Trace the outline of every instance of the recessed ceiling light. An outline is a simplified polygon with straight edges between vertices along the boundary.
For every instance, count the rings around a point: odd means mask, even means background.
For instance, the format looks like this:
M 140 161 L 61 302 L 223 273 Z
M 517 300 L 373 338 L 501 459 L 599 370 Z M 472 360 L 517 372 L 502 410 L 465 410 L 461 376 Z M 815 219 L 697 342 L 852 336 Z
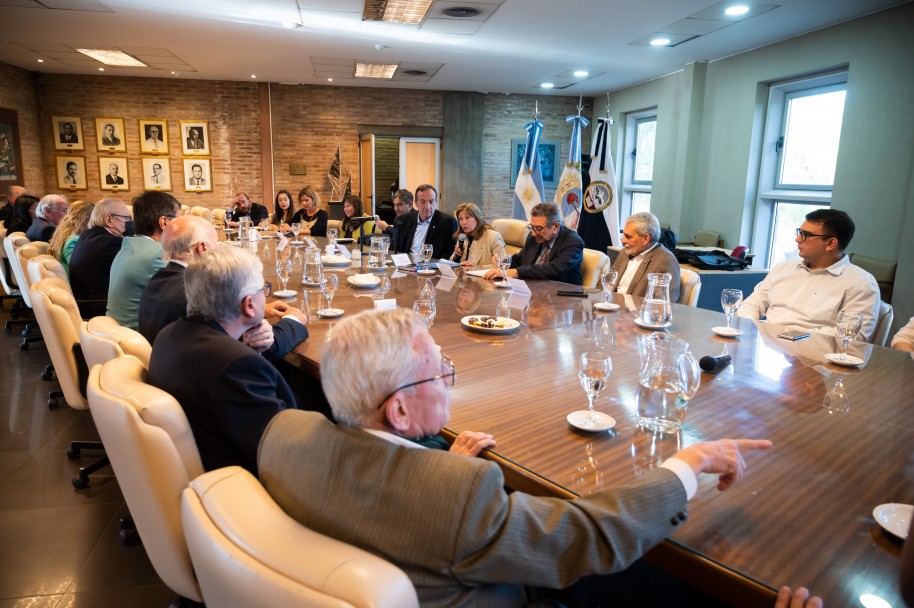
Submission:
M 588 72 L 584 70 L 578 70 L 573 72 L 574 77 L 585 77 L 589 75 L 589 72 Z
M 666 38 L 655 38 L 650 41 L 651 46 L 665 46 L 670 44 L 670 39 Z
M 544 82 L 540 84 L 541 88 L 543 88 L 550 89 L 555 87 L 554 83 L 548 82 Z
M 39 63 L 43 63 L 44 61 L 44 60 L 39 58 L 38 60 L 37 58 L 37 62 Z
M 364 2 L 363 21 L 379 21 L 391 23 L 416 24 L 422 23 L 432 3 L 432 0 L 389 0 L 385 2 Z
M 251 76 L 249 76 L 253 79 L 256 79 L 256 75 L 255 74 L 251 74 Z
M 126 67 L 148 67 L 147 65 L 127 54 L 119 50 L 101 49 L 75 49 L 79 52 L 107 65 Z
M 356 62 L 355 77 L 370 78 L 383 78 L 387 79 L 392 78 L 399 64 L 377 64 Z
M 106 70 L 102 67 L 100 67 L 99 66 L 98 71 L 103 72 Z
M 748 6 L 742 5 L 736 5 L 729 7 L 724 11 L 726 15 L 731 16 L 737 16 L 746 14 L 750 10 Z
M 333 82 L 333 78 L 327 78 L 328 83 L 329 82 Z

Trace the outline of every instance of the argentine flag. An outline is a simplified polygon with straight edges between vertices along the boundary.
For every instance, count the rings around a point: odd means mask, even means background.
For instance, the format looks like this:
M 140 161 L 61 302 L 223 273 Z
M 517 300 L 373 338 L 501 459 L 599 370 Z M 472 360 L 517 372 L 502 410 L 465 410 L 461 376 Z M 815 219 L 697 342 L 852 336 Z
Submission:
M 554 201 L 562 213 L 564 225 L 573 230 L 577 230 L 581 210 L 582 198 L 582 181 L 580 169 L 581 163 L 581 128 L 589 125 L 589 119 L 579 115 L 565 117 L 567 122 L 572 123 L 572 133 L 569 148 L 568 161 L 564 168 L 555 194 Z
M 540 121 L 536 120 L 529 123 L 525 126 L 528 133 L 524 151 L 516 181 L 514 201 L 512 215 L 513 219 L 521 219 L 529 222 L 532 208 L 536 205 L 542 203 L 544 198 L 544 188 L 538 152 L 538 142 L 544 126 Z

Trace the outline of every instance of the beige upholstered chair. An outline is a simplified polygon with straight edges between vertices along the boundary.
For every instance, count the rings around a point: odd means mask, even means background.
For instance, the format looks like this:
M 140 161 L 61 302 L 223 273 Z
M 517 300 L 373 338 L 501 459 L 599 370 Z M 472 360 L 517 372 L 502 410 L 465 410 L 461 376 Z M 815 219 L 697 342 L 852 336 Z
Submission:
M 881 300 L 878 305 L 880 305 L 875 329 L 870 341 L 873 345 L 886 346 L 894 317 L 893 306 Z
M 864 256 L 852 253 L 849 257 L 851 262 L 873 275 L 876 280 L 880 290 L 880 297 L 885 302 L 891 302 L 897 266 L 897 262 Z
M 41 279 L 54 277 L 59 279 L 69 286 L 69 278 L 63 266 L 57 259 L 50 255 L 43 254 L 30 258 L 27 263 L 27 273 L 32 284 L 41 280 Z
M 4 291 L 0 296 L 0 301 L 9 299 L 15 301 L 9 310 L 11 318 L 6 321 L 4 328 L 8 333 L 16 325 L 26 325 L 30 320 L 26 318 L 20 320 L 21 316 L 28 317 L 32 315 L 26 306 L 12 270 L 11 263 L 8 258 L 6 245 L 7 235 L 6 229 L 0 223 L 0 285 Z M 24 233 L 16 232 L 9 235 L 11 239 L 20 236 L 24 237 Z
M 209 220 L 211 216 L 211 212 L 208 208 L 200 206 L 195 206 L 190 209 L 190 214 L 196 216 Z
M 24 301 L 29 308 L 31 308 L 28 290 L 28 285 L 22 268 L 20 267 L 16 250 L 21 247 L 31 243 L 23 232 L 14 232 L 5 238 L 3 244 L 6 256 L 10 265 L 11 277 L 14 282 L 19 288 Z
M 615 247 L 612 245 L 607 245 L 607 253 L 609 260 L 610 267 L 613 265 L 620 254 L 620 253 L 625 250 L 621 247 Z
M 164 583 L 181 596 L 198 602 L 202 600 L 185 541 L 181 517 L 181 492 L 191 480 L 203 473 L 203 467 L 189 424 L 182 408 L 172 396 L 145 383 L 146 371 L 139 359 L 128 356 L 110 360 L 106 364 L 93 367 L 90 373 L 87 392 L 93 418 L 104 443 L 120 487 L 152 565 Z M 299 551 L 296 547 L 290 546 L 289 551 Z
M 609 262 L 608 256 L 600 251 L 584 248 L 583 251 L 583 258 L 581 267 L 582 287 L 592 289 L 598 285 L 602 272 Z
M 284 608 L 290 606 L 326 607 L 403 608 L 419 607 L 418 600 L 411 582 L 402 570 L 376 556 L 308 529 L 289 517 L 272 499 L 256 478 L 240 467 L 229 467 L 209 472 L 191 482 L 190 488 L 184 490 L 182 500 L 184 531 L 206 605 L 222 608 Z
M 522 249 L 528 235 L 527 222 L 522 220 L 506 218 L 497 218 L 492 223 L 492 227 L 501 234 L 506 246 L 506 252 L 510 255 L 517 253 Z
M 16 246 L 13 258 L 10 259 L 10 263 L 21 289 L 24 301 L 28 307 L 33 308 L 29 291 L 32 281 L 27 271 L 27 265 L 29 260 L 45 253 L 48 247 L 48 243 L 39 241 L 29 242 L 26 237 L 26 242 Z M 30 334 L 36 325 L 34 322 L 26 325 L 22 333 L 23 337 L 20 348 L 26 351 L 31 343 L 44 341 L 41 335 L 35 336 Z M 16 242 L 21 243 L 21 239 L 16 239 Z
M 697 304 L 701 288 L 701 281 L 698 273 L 686 268 L 680 268 L 680 294 L 678 303 L 697 308 Z
M 328 229 L 335 228 L 338 230 L 340 229 L 341 222 L 342 221 L 333 219 L 329 219 L 327 223 L 327 227 Z
M 221 225 L 224 221 L 224 217 L 227 210 L 220 208 L 214 208 L 212 212 L 214 219 L 218 221 Z
M 122 326 L 113 318 L 106 316 L 98 316 L 81 323 L 79 333 L 79 339 L 82 352 L 89 369 L 97 365 L 101 365 L 112 359 L 128 355 L 136 357 L 147 369 L 152 349 L 145 337 L 135 330 Z
M 718 232 L 703 230 L 699 230 L 696 234 L 692 242 L 684 242 L 679 244 L 686 245 L 691 245 L 705 247 L 715 247 L 722 246 L 720 239 L 720 235 Z
M 133 206 L 129 204 L 125 206 L 126 207 L 131 217 L 133 217 Z
M 180 215 L 188 215 L 190 212 L 190 208 L 187 204 L 182 204 L 181 206 L 181 210 Z M 132 210 L 131 213 L 132 215 Z

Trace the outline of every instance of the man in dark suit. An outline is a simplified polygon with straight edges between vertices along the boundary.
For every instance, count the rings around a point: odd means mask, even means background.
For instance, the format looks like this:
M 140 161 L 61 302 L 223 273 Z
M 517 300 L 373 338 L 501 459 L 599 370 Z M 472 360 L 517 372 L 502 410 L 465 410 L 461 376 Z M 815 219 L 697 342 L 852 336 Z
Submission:
M 204 141 L 200 136 L 199 130 L 195 128 L 190 128 L 188 132 L 188 136 L 186 139 L 186 147 L 191 150 L 201 150 L 205 149 L 205 145 Z
M 87 318 L 106 314 L 111 264 L 121 248 L 123 237 L 128 234 L 132 234 L 132 218 L 124 202 L 117 199 L 105 199 L 94 206 L 87 228 L 76 243 L 69 265 L 71 286 L 75 298 L 79 304 L 81 314 Z
M 115 163 L 111 163 L 109 167 L 109 173 L 105 177 L 106 184 L 113 185 L 124 185 L 124 179 L 118 175 L 119 169 L 118 165 Z
M 115 135 L 115 128 L 113 124 L 109 123 L 104 125 L 103 129 L 103 133 L 102 142 L 103 146 L 120 146 L 121 142 L 120 138 Z
M 436 259 L 447 259 L 452 255 L 456 242 L 455 235 L 458 230 L 458 224 L 456 219 L 437 210 L 438 194 L 434 186 L 427 184 L 418 186 L 415 193 L 415 201 L 418 212 L 414 214 L 407 214 L 398 229 L 396 245 L 396 251 L 403 253 L 410 253 L 418 257 L 422 244 L 429 244 L 433 246 L 432 257 Z
M 233 209 L 229 226 L 233 227 L 237 227 L 239 218 L 247 216 L 251 218 L 252 225 L 256 226 L 264 219 L 268 219 L 269 213 L 267 209 L 262 205 L 251 201 L 247 194 L 243 192 L 235 193 L 232 201 Z
M 362 312 L 337 324 L 324 346 L 321 364 L 322 383 L 338 423 L 336 427 L 314 413 L 288 411 L 276 416 L 264 432 L 258 458 L 261 482 L 286 513 L 311 529 L 359 547 L 393 562 L 411 578 L 422 606 L 522 606 L 534 599 L 527 594 L 568 587 L 584 576 L 621 571 L 686 520 L 687 502 L 696 491 L 698 474 L 719 474 L 718 490 L 726 489 L 744 475 L 743 451 L 769 448 L 766 440 L 725 440 L 691 445 L 632 483 L 616 485 L 575 500 L 540 498 L 518 491 L 508 494 L 500 467 L 492 461 L 471 457 L 496 443 L 489 434 L 462 432 L 449 451 L 421 448 L 414 440 L 440 431 L 449 420 L 450 388 L 456 379 L 453 363 L 440 352 L 418 315 L 407 309 Z M 352 348 L 372 335 L 372 348 Z
M 533 207 L 529 226 L 530 232 L 521 251 L 511 256 L 511 269 L 507 271 L 506 276 L 525 280 L 546 279 L 581 285 L 582 279 L 581 271 L 584 243 L 577 233 L 560 224 L 558 207 L 553 203 L 541 203 Z M 497 269 L 491 269 L 484 277 L 490 280 L 500 280 L 501 272 Z
M 393 200 L 393 206 L 395 214 L 395 219 L 393 224 L 389 224 L 382 220 L 378 222 L 378 227 L 396 243 L 398 239 L 399 232 L 402 226 L 402 223 L 408 215 L 417 213 L 413 206 L 414 195 L 406 189 L 398 189 L 394 195 Z
M 269 289 L 263 278 L 262 263 L 256 255 L 246 249 L 228 247 L 214 249 L 194 258 L 183 273 L 188 315 L 168 325 L 157 336 L 150 360 L 148 382 L 174 396 L 185 410 L 206 471 L 230 465 L 239 465 L 256 474 L 256 453 L 263 430 L 271 419 L 282 410 L 298 407 L 295 395 L 276 367 L 258 352 L 238 340 L 244 333 L 262 324 Z
M 60 143 L 71 143 L 75 144 L 79 142 L 78 137 L 74 132 L 72 124 L 70 122 L 66 122 L 62 124 L 63 131 L 62 131 L 59 136 Z
M 55 194 L 50 194 L 43 197 L 38 204 L 36 211 L 36 216 L 26 233 L 27 238 L 31 241 L 40 241 L 49 242 L 57 226 L 67 213 L 69 205 L 68 201 L 65 197 Z
M 618 271 L 617 292 L 640 296 L 645 296 L 648 284 L 648 273 L 669 273 L 671 277 L 669 288 L 670 301 L 674 303 L 678 301 L 680 289 L 680 268 L 675 256 L 659 242 L 660 234 L 659 220 L 650 212 L 640 212 L 627 218 L 622 233 L 622 242 L 624 249 L 617 258 L 611 269 Z

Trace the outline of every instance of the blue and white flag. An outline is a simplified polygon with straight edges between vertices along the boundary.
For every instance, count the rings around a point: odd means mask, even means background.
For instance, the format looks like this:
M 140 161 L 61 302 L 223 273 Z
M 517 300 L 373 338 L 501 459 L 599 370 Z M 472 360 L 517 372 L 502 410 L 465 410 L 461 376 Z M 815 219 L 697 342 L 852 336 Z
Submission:
M 582 209 L 586 212 L 580 219 L 578 231 L 586 247 L 604 251 L 607 245 L 621 246 L 619 227 L 619 202 L 617 197 L 616 180 L 610 145 L 610 132 L 611 118 L 599 118 L 592 155 L 589 175 L 590 183 L 584 192 Z
M 581 115 L 566 116 L 566 122 L 572 123 L 572 133 L 569 148 L 568 160 L 564 168 L 555 194 L 554 201 L 561 211 L 564 225 L 573 230 L 577 230 L 581 209 L 582 194 L 581 161 L 581 129 L 589 125 L 589 120 Z
M 512 218 L 530 221 L 531 211 L 534 206 L 543 202 L 544 198 L 544 188 L 538 151 L 539 141 L 544 125 L 538 120 L 534 120 L 525 126 L 528 133 L 515 187 L 515 192 Z

